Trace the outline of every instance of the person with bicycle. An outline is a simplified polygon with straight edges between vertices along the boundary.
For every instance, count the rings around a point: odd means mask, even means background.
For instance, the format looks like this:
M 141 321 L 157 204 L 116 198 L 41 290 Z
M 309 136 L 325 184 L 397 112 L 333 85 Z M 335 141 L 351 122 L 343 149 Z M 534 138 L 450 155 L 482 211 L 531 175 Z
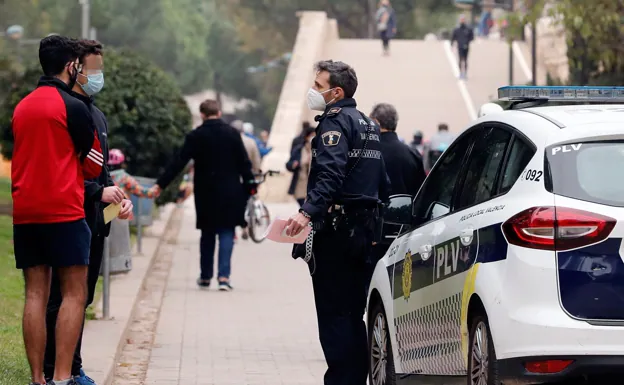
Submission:
M 217 236 L 219 240 L 218 263 L 218 286 L 220 291 L 228 291 L 232 289 L 230 281 L 231 267 L 231 257 L 234 245 L 235 228 L 239 226 L 246 227 L 244 216 L 246 203 L 250 195 L 255 193 L 255 183 L 252 166 L 239 133 L 220 118 L 222 114 L 220 104 L 214 100 L 207 100 L 200 104 L 200 114 L 203 120 L 201 125 L 187 134 L 182 148 L 158 180 L 153 189 L 156 194 L 168 186 L 185 167 L 192 158 L 194 162 L 194 197 L 197 217 L 196 226 L 201 231 L 200 248 L 201 273 L 197 281 L 199 288 L 208 288 L 214 273 L 214 256 Z
M 312 278 L 320 340 L 328 367 L 324 379 L 324 385 L 365 385 L 368 377 L 367 338 L 366 327 L 363 319 L 366 302 L 366 288 L 370 280 L 371 249 L 374 243 L 379 242 L 379 205 L 388 200 L 390 185 L 381 153 L 379 125 L 358 110 L 354 96 L 358 83 L 354 69 L 345 63 L 329 60 L 316 63 L 316 78 L 308 93 L 308 107 L 323 113 L 314 119 L 319 122 L 316 135 L 312 142 L 312 160 L 305 202 L 298 212 L 289 219 L 286 235 L 295 236 L 312 223 L 312 230 L 304 245 L 296 245 L 293 249 L 293 258 L 302 258 L 307 262 Z

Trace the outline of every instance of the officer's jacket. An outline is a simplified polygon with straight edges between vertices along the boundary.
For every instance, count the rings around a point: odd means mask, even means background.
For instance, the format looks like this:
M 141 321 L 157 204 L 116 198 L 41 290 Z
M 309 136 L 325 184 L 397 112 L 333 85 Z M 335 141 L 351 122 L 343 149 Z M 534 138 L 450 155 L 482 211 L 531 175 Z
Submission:
M 336 204 L 344 205 L 369 206 L 387 201 L 389 193 L 390 185 L 380 148 L 380 128 L 369 118 L 359 112 L 356 108 L 356 101 L 350 97 L 328 106 L 323 114 L 314 119 L 319 122 L 316 131 L 316 135 L 312 142 L 312 160 L 307 190 L 307 198 L 301 209 L 311 216 L 313 221 L 320 220 L 327 212 L 330 206 Z M 367 131 L 369 140 L 363 150 Z

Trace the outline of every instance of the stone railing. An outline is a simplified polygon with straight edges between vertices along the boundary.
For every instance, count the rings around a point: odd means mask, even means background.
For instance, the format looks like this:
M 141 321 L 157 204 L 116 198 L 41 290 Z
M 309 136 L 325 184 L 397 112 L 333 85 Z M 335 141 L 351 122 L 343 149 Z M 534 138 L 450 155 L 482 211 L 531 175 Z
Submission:
M 320 59 L 324 52 L 324 48 L 329 42 L 339 39 L 337 21 L 328 18 L 326 12 L 304 11 L 298 13 L 299 21 L 299 28 L 292 54 L 273 121 L 268 145 L 274 148 L 263 161 L 262 170 L 281 170 L 282 174 L 276 177 L 268 178 L 264 186 L 260 187 L 259 192 L 262 199 L 269 202 L 287 202 L 292 200 L 287 193 L 292 174 L 285 170 L 285 166 L 290 156 L 290 149 L 293 138 L 301 131 L 302 122 L 309 118 L 309 112 L 306 102 L 306 94 L 314 79 L 313 64 Z

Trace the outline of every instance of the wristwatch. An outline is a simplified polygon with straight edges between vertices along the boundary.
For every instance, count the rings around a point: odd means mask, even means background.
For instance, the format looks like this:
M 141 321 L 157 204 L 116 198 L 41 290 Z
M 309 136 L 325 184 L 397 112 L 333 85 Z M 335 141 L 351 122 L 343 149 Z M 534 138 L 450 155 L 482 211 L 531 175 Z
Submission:
M 299 209 L 299 213 L 300 213 L 308 219 L 311 220 L 311 216 L 306 212 L 302 209 Z

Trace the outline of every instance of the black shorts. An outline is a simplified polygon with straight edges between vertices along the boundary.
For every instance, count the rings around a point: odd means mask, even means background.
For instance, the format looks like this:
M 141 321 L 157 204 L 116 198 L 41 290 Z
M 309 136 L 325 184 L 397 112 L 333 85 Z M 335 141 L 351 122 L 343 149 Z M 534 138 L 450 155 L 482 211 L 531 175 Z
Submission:
M 458 50 L 459 58 L 462 59 L 467 59 L 469 50 L 468 48 L 459 48 Z
M 89 262 L 91 232 L 85 220 L 81 219 L 77 221 L 60 223 L 40 224 L 18 224 L 13 226 L 14 234 L 14 251 L 17 269 L 23 269 L 45 265 L 53 267 L 87 266 Z

